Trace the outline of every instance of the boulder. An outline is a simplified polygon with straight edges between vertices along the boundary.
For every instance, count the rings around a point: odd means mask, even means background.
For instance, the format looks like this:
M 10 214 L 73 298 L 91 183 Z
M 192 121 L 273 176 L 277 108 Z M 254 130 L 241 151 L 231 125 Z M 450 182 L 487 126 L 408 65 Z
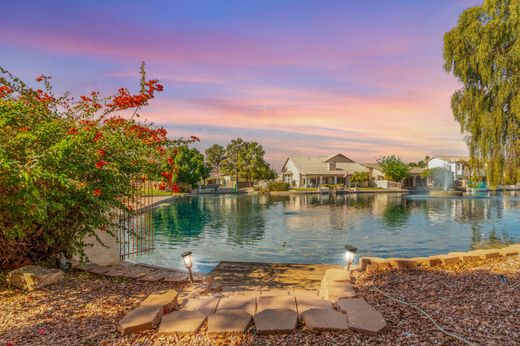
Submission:
M 18 288 L 31 291 L 53 284 L 63 279 L 64 273 L 57 269 L 51 269 L 33 265 L 28 265 L 10 272 L 7 275 L 7 283 Z

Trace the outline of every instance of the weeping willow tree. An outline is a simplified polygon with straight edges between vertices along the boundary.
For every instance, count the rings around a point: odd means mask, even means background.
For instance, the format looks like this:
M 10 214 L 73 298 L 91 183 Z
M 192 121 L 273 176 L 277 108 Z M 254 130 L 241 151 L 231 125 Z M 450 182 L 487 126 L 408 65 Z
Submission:
M 444 69 L 454 74 L 462 83 L 463 87 L 452 95 L 451 106 L 454 117 L 460 124 L 461 130 L 465 135 L 471 158 L 470 163 L 475 176 L 481 169 L 485 169 L 489 185 L 496 186 L 501 183 L 510 184 L 520 182 L 520 0 L 484 0 L 482 5 L 469 8 L 460 15 L 457 25 L 444 35 Z

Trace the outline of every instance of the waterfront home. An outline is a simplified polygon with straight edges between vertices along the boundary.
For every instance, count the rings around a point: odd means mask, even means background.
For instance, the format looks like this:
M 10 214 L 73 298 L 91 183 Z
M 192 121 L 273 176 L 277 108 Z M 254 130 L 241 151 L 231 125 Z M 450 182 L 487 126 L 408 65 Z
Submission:
M 436 156 L 428 161 L 428 169 L 437 168 L 442 168 L 449 169 L 453 177 L 453 181 L 457 181 L 470 178 L 469 157 L 467 156 Z
M 292 187 L 316 187 L 325 184 L 343 184 L 348 187 L 350 186 L 350 178 L 353 173 L 358 172 L 369 172 L 368 168 L 360 164 L 355 162 L 343 154 L 337 154 L 329 156 L 299 157 L 288 157 L 285 162 L 282 168 L 282 178 L 284 182 L 290 183 Z

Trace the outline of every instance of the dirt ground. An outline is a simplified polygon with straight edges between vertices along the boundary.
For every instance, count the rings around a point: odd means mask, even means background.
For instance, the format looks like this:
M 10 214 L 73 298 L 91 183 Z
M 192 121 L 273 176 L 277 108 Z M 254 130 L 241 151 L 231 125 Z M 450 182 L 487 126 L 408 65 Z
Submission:
M 354 283 L 359 295 L 381 311 L 388 324 L 387 330 L 378 336 L 367 336 L 352 332 L 314 334 L 300 327 L 296 333 L 287 335 L 259 336 L 252 325 L 247 334 L 239 336 L 217 337 L 207 337 L 204 327 L 197 336 L 160 336 L 154 331 L 122 337 L 118 334 L 117 323 L 128 311 L 136 307 L 149 293 L 166 288 L 176 288 L 180 293 L 186 286 L 162 282 L 149 283 L 123 278 L 109 278 L 82 272 L 74 272 L 67 274 L 62 282 L 36 292 L 23 292 L 0 285 L 0 345 L 278 345 L 458 345 L 462 343 L 448 337 L 439 332 L 428 319 L 409 307 L 401 305 L 383 296 L 372 288 L 372 280 L 381 289 L 391 295 L 420 306 L 448 331 L 456 333 L 477 345 L 520 345 L 520 256 L 482 261 L 469 266 L 465 264 L 441 269 L 402 271 L 387 271 L 376 274 L 362 274 L 357 277 Z

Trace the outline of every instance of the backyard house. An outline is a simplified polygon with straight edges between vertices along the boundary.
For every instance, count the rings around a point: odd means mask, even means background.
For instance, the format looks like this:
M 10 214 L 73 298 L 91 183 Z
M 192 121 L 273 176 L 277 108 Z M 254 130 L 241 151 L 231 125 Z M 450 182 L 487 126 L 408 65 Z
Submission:
M 355 172 L 369 172 L 369 168 L 355 162 L 341 153 L 329 156 L 301 157 L 288 157 L 285 162 L 282 168 L 282 177 L 283 181 L 289 183 L 293 187 L 317 187 L 323 184 L 343 184 L 348 187 L 350 186 L 350 176 Z

